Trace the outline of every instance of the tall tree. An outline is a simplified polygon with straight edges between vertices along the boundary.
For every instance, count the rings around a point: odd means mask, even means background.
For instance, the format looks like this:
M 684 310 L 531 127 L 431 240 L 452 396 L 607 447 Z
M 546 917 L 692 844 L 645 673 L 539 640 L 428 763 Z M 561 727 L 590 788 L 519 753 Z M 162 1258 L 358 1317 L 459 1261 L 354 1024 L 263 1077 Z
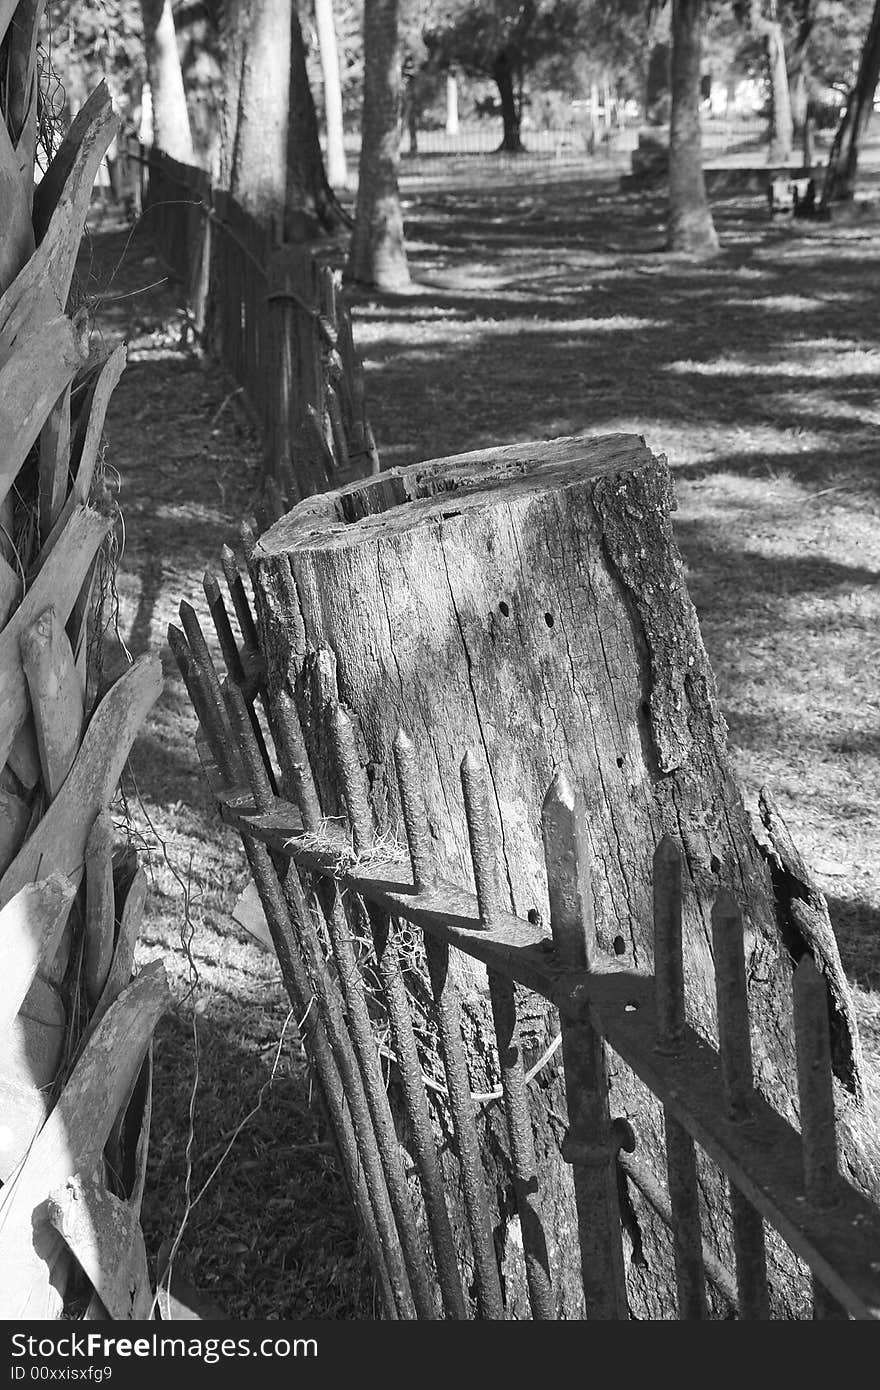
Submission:
M 244 0 L 227 8 L 226 40 L 228 45 L 221 153 L 221 178 L 237 202 L 249 213 L 281 229 L 285 209 L 292 0 Z
M 746 24 L 762 45 L 770 96 L 769 108 L 770 122 L 769 162 L 776 164 L 788 162 L 792 155 L 794 130 L 785 37 L 777 0 L 747 0 L 744 16 Z M 742 6 L 738 5 L 734 7 L 742 15 Z M 804 0 L 808 8 L 810 0 Z
M 855 190 L 860 142 L 872 117 L 874 96 L 880 77 L 880 0 L 876 0 L 862 51 L 856 83 L 850 95 L 830 153 L 820 202 L 825 206 L 834 201 L 852 200 Z
M 581 31 L 582 7 L 574 0 L 481 0 L 476 5 L 469 0 L 460 0 L 448 9 L 443 19 L 427 24 L 425 32 L 425 41 L 433 62 L 444 69 L 456 65 L 469 75 L 492 78 L 498 90 L 503 133 L 499 151 L 516 154 L 524 150 L 521 132 L 525 75 L 543 58 L 573 49 L 572 38 Z
M 224 12 L 223 33 L 225 60 L 219 167 L 219 181 L 250 214 L 275 225 L 280 236 L 298 240 L 336 231 L 346 220 L 327 181 L 319 139 L 317 118 L 307 73 L 303 34 L 294 0 L 229 0 Z
M 333 6 L 333 0 L 314 0 L 314 7 L 323 81 L 324 109 L 327 146 L 327 173 L 330 184 L 335 187 L 345 187 L 347 180 L 347 165 L 344 141 L 343 111 L 339 55 Z
M 324 234 L 333 235 L 352 224 L 350 219 L 339 203 L 329 183 L 320 145 L 318 121 L 307 70 L 305 44 L 298 10 L 294 2 L 291 16 L 289 115 L 286 162 L 287 176 L 285 235 L 289 240 L 307 240 Z
M 141 0 L 146 61 L 152 99 L 154 144 L 175 159 L 191 165 L 194 161 L 194 153 L 171 0 Z
M 347 278 L 391 292 L 407 289 L 411 282 L 405 247 L 403 220 L 398 184 L 402 87 L 401 51 L 399 29 L 398 0 L 364 0 L 364 94 L 361 149 L 355 225 L 346 272 Z
M 718 241 L 706 192 L 702 160 L 702 147 L 699 111 L 704 0 L 672 0 L 672 33 L 671 76 L 672 104 L 670 124 L 668 244 L 669 250 L 694 255 L 713 254 L 718 248 Z

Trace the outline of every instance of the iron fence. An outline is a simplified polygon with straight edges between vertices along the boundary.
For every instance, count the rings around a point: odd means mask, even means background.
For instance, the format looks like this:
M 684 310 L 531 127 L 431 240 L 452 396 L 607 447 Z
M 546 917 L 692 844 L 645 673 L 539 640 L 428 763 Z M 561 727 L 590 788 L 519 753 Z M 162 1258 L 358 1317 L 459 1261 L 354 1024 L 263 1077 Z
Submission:
M 366 414 L 362 366 L 354 350 L 350 315 L 337 274 L 317 261 L 305 246 L 279 243 L 270 229 L 245 212 L 228 194 L 213 188 L 205 171 L 176 161 L 152 148 L 139 154 L 148 175 L 142 194 L 144 223 L 161 257 L 181 283 L 184 303 L 196 334 L 212 354 L 220 359 L 243 391 L 263 437 L 268 491 L 285 495 L 290 502 L 378 469 L 378 455 Z
M 623 1319 L 629 1316 L 618 1187 L 620 1173 L 636 1186 L 671 1231 L 678 1317 L 703 1320 L 718 1303 L 739 1319 L 766 1319 L 772 1311 L 764 1223 L 769 1223 L 812 1272 L 815 1318 L 880 1317 L 880 1211 L 839 1172 L 825 982 L 808 953 L 793 975 L 800 1133 L 754 1087 L 741 910 L 726 889 L 719 892 L 712 913 L 719 1041 L 713 1048 L 687 1021 L 682 951 L 682 876 L 680 847 L 664 836 L 653 860 L 654 972 L 626 971 L 600 953 L 593 928 L 587 829 L 581 805 L 563 775 L 556 775 L 540 810 L 552 930 L 511 914 L 503 905 L 499 859 L 481 766 L 466 752 L 461 775 L 476 893 L 439 877 L 412 745 L 404 729 L 394 743 L 406 843 L 377 840 L 352 722 L 340 703 L 331 709 L 329 754 L 345 801 L 345 823 L 325 819 L 293 699 L 267 691 L 265 663 L 242 572 L 229 549 L 223 565 L 240 634 L 237 638 L 216 578 L 206 575 L 205 594 L 228 674 L 221 679 L 195 611 L 185 602 L 168 638 L 199 719 L 198 747 L 225 822 L 239 830 L 323 1099 L 388 1318 L 504 1318 L 508 1313 L 496 1254 L 461 1025 L 461 1006 L 449 968 L 451 947 L 484 964 L 488 975 L 509 1151 L 532 1317 L 553 1318 L 555 1307 L 519 1030 L 521 990 L 533 991 L 558 1008 L 569 1123 L 562 1156 L 572 1166 L 587 1318 Z M 453 1229 L 424 1074 L 400 947 L 407 926 L 423 946 L 468 1235 L 467 1278 Z M 664 1107 L 666 1185 L 640 1156 L 638 1133 L 609 1111 L 605 1045 L 639 1077 Z M 704 1239 L 697 1176 L 700 1149 L 729 1177 L 733 1270 Z M 381 1064 L 385 1053 L 393 1057 L 418 1188 L 409 1182 Z M 391 1046 L 379 1045 L 371 1003 L 378 987 Z M 356 921 L 370 934 L 370 959 L 357 947 Z M 255 538 L 242 527 L 246 561 Z

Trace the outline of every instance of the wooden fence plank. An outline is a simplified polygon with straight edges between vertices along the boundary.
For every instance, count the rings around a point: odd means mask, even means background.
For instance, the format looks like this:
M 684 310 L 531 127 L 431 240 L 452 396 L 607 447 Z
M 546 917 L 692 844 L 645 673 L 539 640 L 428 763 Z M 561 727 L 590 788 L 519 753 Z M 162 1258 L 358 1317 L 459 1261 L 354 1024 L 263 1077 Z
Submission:
M 69 915 L 75 892 L 73 885 L 62 875 L 56 872 L 40 882 L 26 885 L 0 909 L 0 935 L 4 964 L 0 977 L 0 1037 L 11 1027 L 41 964 L 52 958 L 60 940 Z
M 48 561 L 36 577 L 0 636 L 0 766 L 5 762 L 28 712 L 27 688 L 19 650 L 20 637 L 46 608 L 54 607 L 57 622 L 66 623 L 77 597 L 78 591 L 111 524 L 103 514 L 86 507 L 76 507 L 64 532 Z
M 84 693 L 67 634 L 54 609 L 49 606 L 23 634 L 20 641 L 21 660 L 30 698 L 43 783 L 49 801 L 54 800 L 68 773 L 80 744 L 84 717 Z
M 86 1047 L 60 1097 L 36 1138 L 15 1179 L 0 1190 L 0 1216 L 4 1237 L 0 1252 L 0 1316 L 6 1319 L 58 1317 L 62 1301 L 61 1291 L 52 1284 L 65 1255 L 62 1239 L 50 1223 L 46 1203 L 50 1194 L 76 1172 L 93 1173 L 118 1109 L 138 1071 L 156 1023 L 166 1007 L 169 995 L 164 968 L 159 961 L 150 963 L 110 1009 Z
M 155 655 L 144 655 L 128 668 L 109 690 L 92 717 L 72 767 L 58 796 L 0 881 L 0 904 L 6 902 L 23 886 L 39 874 L 41 863 L 50 862 L 77 884 L 82 876 L 86 839 L 97 811 L 110 801 L 140 725 L 162 690 L 161 662 Z
M 112 818 L 106 809 L 100 809 L 93 822 L 85 846 L 86 903 L 83 940 L 84 952 L 84 980 L 87 999 L 92 1012 L 91 1022 L 95 1022 L 95 1009 L 104 989 L 113 955 L 115 910 L 112 859 L 114 830 Z

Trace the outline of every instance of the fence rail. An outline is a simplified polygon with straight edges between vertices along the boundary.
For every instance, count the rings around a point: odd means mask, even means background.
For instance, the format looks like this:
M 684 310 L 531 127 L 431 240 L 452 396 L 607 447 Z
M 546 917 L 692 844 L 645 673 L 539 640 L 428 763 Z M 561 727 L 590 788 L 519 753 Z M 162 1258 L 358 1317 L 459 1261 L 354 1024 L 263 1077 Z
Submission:
M 350 317 L 337 274 L 317 261 L 305 246 L 277 243 L 271 231 L 241 209 L 229 195 L 213 188 L 205 171 L 177 162 L 156 149 L 128 151 L 148 171 L 142 197 L 145 224 L 161 257 L 180 282 L 194 329 L 208 350 L 218 357 L 244 392 L 263 435 L 267 489 L 292 504 L 307 495 L 378 470 L 378 455 L 366 415 L 362 366 L 354 349 Z
M 242 576 L 233 560 L 226 573 L 242 638 L 236 640 L 216 579 L 206 577 L 206 596 L 229 673 L 222 683 L 193 608 L 181 604 L 182 631 L 170 627 L 168 637 L 200 722 L 199 751 L 226 822 L 241 832 L 293 1005 L 306 1021 L 305 1042 L 318 1077 L 389 1318 L 506 1317 L 449 955 L 451 946 L 487 966 L 510 1151 L 532 1315 L 537 1319 L 555 1316 L 519 1037 L 516 986 L 535 992 L 558 1008 L 570 1126 L 562 1154 L 573 1170 L 587 1318 L 628 1317 L 617 1181 L 619 1167 L 671 1229 L 679 1317 L 708 1317 L 707 1283 L 739 1319 L 765 1319 L 772 1311 L 763 1225 L 769 1223 L 813 1272 L 812 1314 L 818 1318 L 880 1318 L 880 1212 L 838 1172 L 826 986 L 809 954 L 796 967 L 793 986 L 801 1133 L 779 1114 L 753 1086 L 741 911 L 723 889 L 711 914 L 720 1036 L 717 1050 L 687 1024 L 681 938 L 682 885 L 680 847 L 664 836 L 654 853 L 654 974 L 621 970 L 600 955 L 593 929 L 584 813 L 563 776 L 555 776 L 541 811 L 552 933 L 503 909 L 498 860 L 480 766 L 466 754 L 461 775 L 476 893 L 439 879 L 411 744 L 403 729 L 393 745 L 407 844 L 377 842 L 352 724 L 340 704 L 332 711 L 329 753 L 344 794 L 347 824 L 324 821 L 293 700 L 266 692 L 264 662 Z M 423 942 L 469 1233 L 473 1305 L 452 1231 L 400 955 L 401 924 L 410 924 Z M 604 1049 L 606 1042 L 659 1100 L 666 1116 L 666 1190 L 639 1156 L 639 1135 L 609 1112 Z M 406 1182 L 371 1021 L 364 962 L 353 946 L 353 923 L 365 924 L 371 938 L 419 1183 L 417 1200 Z M 708 1155 L 730 1179 L 734 1271 L 704 1241 L 696 1176 L 698 1149 Z M 276 754 L 267 754 L 264 725 Z
M 616 153 L 628 153 L 637 147 L 640 125 L 600 121 L 593 127 L 587 119 L 564 122 L 550 127 L 523 124 L 521 134 L 526 153 L 545 158 L 581 158 L 595 151 L 607 150 Z M 411 129 L 404 129 L 400 152 L 405 155 L 455 156 L 485 154 L 498 150 L 502 135 L 501 119 L 463 122 L 454 134 L 442 129 L 417 129 L 414 146 Z M 759 118 L 740 117 L 731 119 L 705 118 L 701 121 L 703 151 L 723 154 L 749 144 L 755 146 L 769 142 L 768 122 Z M 346 141 L 347 154 L 356 160 L 359 148 L 357 140 Z

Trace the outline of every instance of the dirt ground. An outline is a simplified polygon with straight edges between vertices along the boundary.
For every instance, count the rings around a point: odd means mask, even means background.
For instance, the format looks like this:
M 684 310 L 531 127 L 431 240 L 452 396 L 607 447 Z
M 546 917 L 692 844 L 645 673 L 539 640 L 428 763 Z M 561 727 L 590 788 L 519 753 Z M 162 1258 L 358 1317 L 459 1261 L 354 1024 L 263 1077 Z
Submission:
M 760 194 L 714 204 L 724 252 L 712 262 L 689 264 L 663 254 L 660 197 L 618 193 L 616 180 L 553 170 L 473 176 L 461 160 L 454 175 L 426 173 L 404 180 L 414 293 L 392 297 L 355 296 L 355 339 L 365 360 L 371 419 L 386 466 L 488 445 L 582 431 L 634 430 L 670 459 L 679 503 L 676 527 L 748 805 L 767 783 L 829 899 L 872 1068 L 880 1066 L 880 703 L 880 476 L 878 472 L 880 224 L 826 225 L 770 219 Z M 126 541 L 119 577 L 119 612 L 107 635 L 107 663 L 121 660 L 115 627 L 133 656 L 150 646 L 164 652 L 167 687 L 133 754 L 129 801 L 133 824 L 149 849 L 154 879 L 141 958 L 163 957 L 172 975 L 178 1005 L 159 1029 L 152 1155 L 144 1220 L 150 1253 L 175 1235 L 184 1216 L 187 1163 L 195 1199 L 242 1120 L 260 1103 L 189 1216 L 178 1256 L 183 1271 L 233 1317 L 371 1317 L 374 1299 L 330 1152 L 319 1144 L 300 1053 L 284 1034 L 288 1011 L 271 959 L 246 942 L 228 915 L 246 876 L 240 847 L 211 814 L 192 748 L 193 720 L 164 638 L 179 599 L 201 600 L 201 577 L 252 502 L 260 449 L 230 382 L 185 341 L 178 301 L 144 235 L 103 224 L 83 257 L 84 275 L 108 343 L 128 339 L 130 360 L 110 411 L 107 459 L 120 474 Z

